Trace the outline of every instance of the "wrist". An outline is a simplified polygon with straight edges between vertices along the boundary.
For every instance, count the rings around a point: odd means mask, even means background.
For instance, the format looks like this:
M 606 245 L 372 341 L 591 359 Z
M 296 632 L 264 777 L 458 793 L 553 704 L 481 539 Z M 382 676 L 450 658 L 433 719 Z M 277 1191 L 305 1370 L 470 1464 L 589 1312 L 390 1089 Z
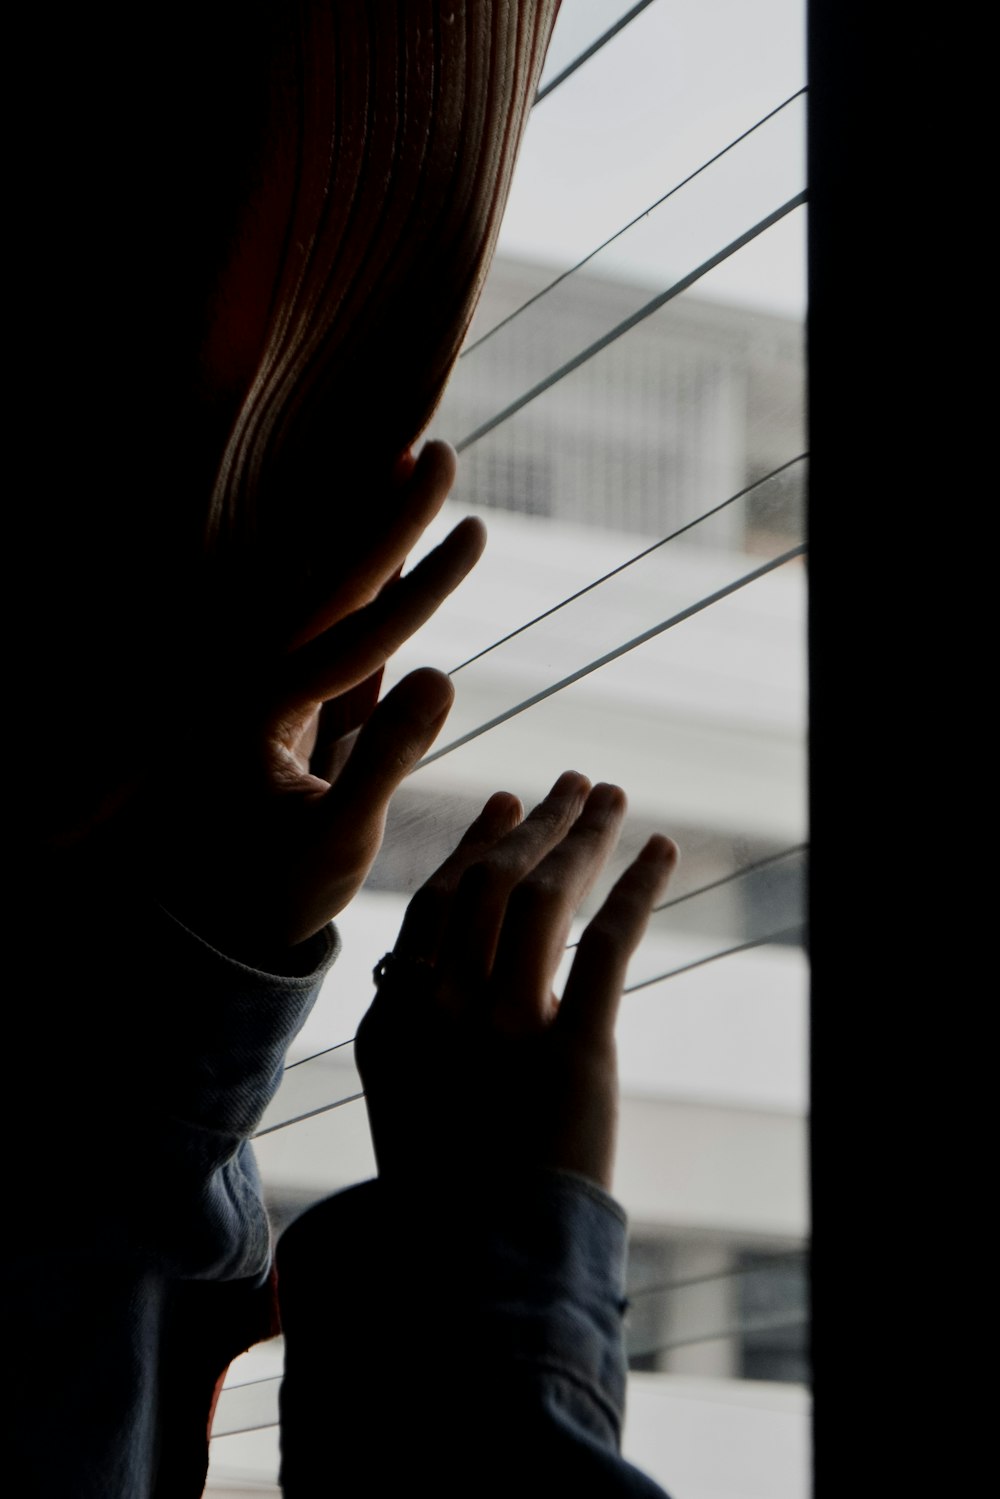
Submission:
M 184 903 L 163 899 L 160 904 L 165 913 L 201 942 L 227 961 L 257 972 L 283 978 L 296 979 L 309 977 L 327 964 L 332 946 L 337 944 L 336 928 L 329 922 L 317 932 L 298 943 L 281 943 L 269 933 L 253 932 L 246 923 L 226 919 L 217 912 L 209 913 L 204 908 L 194 909 Z

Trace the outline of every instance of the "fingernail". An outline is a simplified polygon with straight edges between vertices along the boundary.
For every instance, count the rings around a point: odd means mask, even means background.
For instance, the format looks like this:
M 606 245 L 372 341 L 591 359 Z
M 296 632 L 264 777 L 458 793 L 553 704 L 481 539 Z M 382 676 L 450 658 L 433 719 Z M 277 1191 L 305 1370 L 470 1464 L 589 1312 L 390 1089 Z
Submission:
M 499 791 L 492 794 L 484 806 L 480 815 L 492 817 L 506 816 L 516 811 L 520 817 L 524 813 L 519 799 L 512 793 L 505 791 Z
M 549 794 L 552 797 L 565 797 L 585 795 L 589 789 L 590 785 L 589 778 L 575 771 L 570 770 L 562 773 L 554 784 Z
M 412 720 L 421 726 L 430 727 L 447 717 L 454 700 L 455 691 L 451 680 L 433 668 L 421 668 L 413 675 L 424 680 L 414 681 L 411 690 L 416 698 L 410 709 Z
M 663 835 L 656 834 L 649 839 L 641 851 L 640 858 L 645 862 L 666 865 L 674 864 L 679 856 L 679 849 L 673 841 Z
M 590 793 L 587 804 L 587 811 L 601 817 L 609 817 L 624 810 L 625 798 L 623 791 L 618 786 L 608 783 L 599 783 Z

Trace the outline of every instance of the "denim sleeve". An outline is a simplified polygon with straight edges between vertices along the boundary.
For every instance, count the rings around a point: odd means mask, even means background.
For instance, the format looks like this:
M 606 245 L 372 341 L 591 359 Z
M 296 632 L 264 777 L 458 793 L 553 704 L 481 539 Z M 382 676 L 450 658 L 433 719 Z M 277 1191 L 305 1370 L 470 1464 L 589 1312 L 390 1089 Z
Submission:
M 398 1193 L 379 1180 L 328 1199 L 297 1220 L 278 1244 L 278 1276 L 287 1363 L 282 1391 L 282 1480 L 285 1499 L 308 1499 L 326 1491 L 404 1493 L 425 1486 L 438 1496 L 579 1493 L 663 1499 L 662 1490 L 619 1456 L 626 1374 L 622 1332 L 625 1218 L 614 1199 L 589 1182 L 568 1172 L 540 1171 L 520 1182 L 454 1183 L 446 1190 Z
M 162 1264 L 171 1274 L 214 1279 L 264 1274 L 270 1261 L 270 1238 L 250 1139 L 279 1085 L 288 1048 L 308 1016 L 324 976 L 340 949 L 339 935 L 331 925 L 321 930 L 297 955 L 295 974 L 264 973 L 219 953 L 167 913 L 160 912 L 159 988 L 171 1001 L 164 1008 L 164 1033 L 157 1039 L 167 1065 L 151 1069 L 158 1083 L 146 1121 L 149 1181 L 154 1182 L 152 1227 Z M 180 1233 L 171 1232 L 171 1221 L 180 1224 Z
M 218 952 L 161 908 L 138 900 L 107 913 L 90 911 L 54 943 L 52 965 L 40 969 L 38 1025 L 27 1008 L 21 1015 L 20 1041 L 37 1095 L 33 1129 L 17 1159 L 20 1245 L 26 1257 L 50 1253 L 55 1243 L 65 1254 L 99 1258 L 106 1250 L 168 1278 L 238 1279 L 265 1273 L 270 1259 L 269 1232 L 249 1141 L 281 1078 L 286 1050 L 305 1020 L 340 945 L 335 929 L 329 926 L 296 952 L 291 973 L 261 973 Z
M 16 1158 L 1 1310 L 17 1381 L 8 1402 L 14 1444 L 8 1467 L 26 1476 L 21 1491 L 53 1499 L 174 1499 L 202 1492 L 208 1418 L 217 1379 L 232 1357 L 271 1329 L 271 1237 L 249 1139 L 280 1078 L 286 1049 L 308 1013 L 339 942 L 331 927 L 294 955 L 291 974 L 260 972 L 220 954 L 158 907 L 123 897 L 112 904 L 100 896 L 71 914 L 38 963 L 30 1002 L 19 1010 L 17 1063 L 32 1081 L 35 1105 Z

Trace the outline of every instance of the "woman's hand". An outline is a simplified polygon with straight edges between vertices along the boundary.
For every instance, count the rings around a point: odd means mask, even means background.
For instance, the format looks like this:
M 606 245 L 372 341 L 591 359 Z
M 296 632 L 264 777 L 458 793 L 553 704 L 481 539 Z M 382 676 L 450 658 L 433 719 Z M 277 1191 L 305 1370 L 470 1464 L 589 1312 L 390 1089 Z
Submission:
M 561 1002 L 551 990 L 575 913 L 617 842 L 627 804 L 622 790 L 567 771 L 526 819 L 516 798 L 504 792 L 494 795 L 455 851 L 414 897 L 372 1005 L 361 1024 L 356 1047 L 380 1173 L 416 1185 L 431 1173 L 513 1173 L 538 1165 L 573 1170 L 610 1189 L 614 1155 L 617 1090 L 614 1027 L 628 962 L 676 863 L 677 848 L 668 838 L 653 836 L 616 884 L 580 940 Z
M 428 443 L 408 480 L 395 518 L 340 582 L 289 652 L 263 679 L 221 688 L 204 724 L 191 733 L 187 757 L 141 798 L 126 820 L 136 857 L 166 907 L 229 955 L 262 967 L 321 929 L 357 893 L 379 849 L 389 798 L 436 738 L 452 703 L 453 689 L 446 674 L 428 668 L 410 673 L 371 711 L 384 663 L 435 611 L 472 568 L 482 552 L 486 532 L 478 520 L 465 520 L 404 578 L 397 577 L 405 557 L 441 507 L 454 479 L 455 457 L 447 444 Z M 316 774 L 315 741 L 323 704 L 339 710 L 344 737 L 322 745 L 322 775 Z

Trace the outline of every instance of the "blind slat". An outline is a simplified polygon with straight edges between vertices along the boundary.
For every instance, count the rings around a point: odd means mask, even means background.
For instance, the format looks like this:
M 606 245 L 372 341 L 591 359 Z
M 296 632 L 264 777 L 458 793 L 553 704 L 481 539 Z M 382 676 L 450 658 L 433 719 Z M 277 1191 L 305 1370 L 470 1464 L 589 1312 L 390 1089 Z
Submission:
M 494 323 L 490 323 L 491 292 L 488 286 L 484 304 L 477 313 L 476 334 L 464 347 L 451 382 L 462 381 L 490 341 L 515 335 L 522 347 L 538 340 L 538 325 L 544 318 L 549 336 L 568 312 L 577 322 L 587 294 L 579 289 L 585 276 L 596 275 L 628 281 L 628 274 L 617 275 L 617 267 L 661 258 L 665 268 L 686 257 L 693 265 L 713 254 L 719 244 L 762 215 L 769 195 L 778 203 L 805 186 L 803 151 L 807 89 L 801 88 L 780 103 L 654 201 L 646 205 L 613 234 Z M 636 300 L 647 273 L 631 291 Z M 723 232 L 729 222 L 733 233 Z
M 596 35 L 588 44 L 576 51 L 572 51 L 568 61 L 563 61 L 566 51 L 561 42 L 561 24 L 564 32 L 568 33 L 573 6 L 571 0 L 562 9 L 557 20 L 538 91 L 534 103 L 538 104 L 606 45 L 651 4 L 653 0 L 639 0 Z M 603 8 L 610 11 L 621 9 L 617 1 L 612 5 Z

